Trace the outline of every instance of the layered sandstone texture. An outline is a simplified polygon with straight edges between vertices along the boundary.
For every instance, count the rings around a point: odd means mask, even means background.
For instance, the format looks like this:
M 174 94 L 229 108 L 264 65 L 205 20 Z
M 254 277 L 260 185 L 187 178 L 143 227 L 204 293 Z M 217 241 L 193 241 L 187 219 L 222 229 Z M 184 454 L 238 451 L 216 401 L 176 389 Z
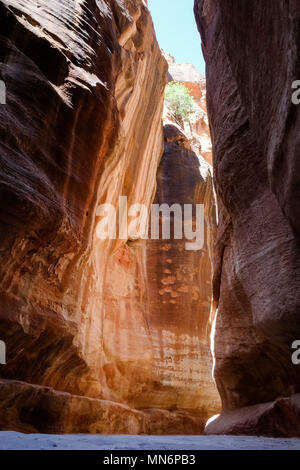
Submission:
M 174 269 L 160 265 L 171 272 L 156 273 L 155 265 L 167 250 L 160 247 L 151 255 L 151 241 L 133 237 L 126 229 L 126 220 L 117 213 L 121 228 L 116 240 L 100 240 L 97 235 L 101 204 L 109 203 L 118 208 L 119 196 L 128 196 L 128 206 L 138 202 L 149 208 L 156 194 L 157 172 L 164 150 L 164 138 L 162 121 L 164 87 L 167 80 L 167 65 L 158 46 L 146 2 L 141 0 L 51 0 L 0 0 L 0 78 L 7 86 L 7 106 L 0 106 L 0 231 L 1 235 L 0 268 L 0 338 L 7 344 L 7 364 L 0 366 L 0 428 L 29 432 L 178 433 L 200 433 L 206 417 L 216 411 L 216 399 L 208 400 L 209 389 L 213 389 L 208 349 L 209 319 L 211 291 L 208 246 L 194 258 L 176 250 Z M 181 197 L 207 201 L 209 212 L 214 210 L 210 175 L 199 177 L 199 165 L 192 154 L 189 166 L 185 154 L 182 160 L 189 173 L 184 178 L 191 186 L 191 192 Z M 191 284 L 177 274 L 182 265 L 191 278 Z M 185 316 L 183 299 L 189 297 L 185 289 L 190 289 L 190 302 Z M 198 260 L 202 265 L 204 272 L 199 272 Z M 159 306 L 166 301 L 166 312 Z
M 207 433 L 260 434 L 275 436 L 300 435 L 299 403 L 300 381 L 300 366 L 292 363 L 292 342 L 300 337 L 299 308 L 300 304 L 299 183 L 299 134 L 300 108 L 292 104 L 292 83 L 300 77 L 299 41 L 300 7 L 297 0 L 260 1 L 256 0 L 195 0 L 195 13 L 202 39 L 202 46 L 207 65 L 207 102 L 212 136 L 215 182 L 219 211 L 219 221 L 214 266 L 214 296 L 217 309 L 214 344 L 215 366 L 214 374 L 221 397 L 223 409 L 221 417 L 207 425 Z
M 212 410 L 220 410 L 220 401 L 215 384 L 212 379 L 212 358 L 210 348 L 212 297 L 212 255 L 216 226 L 216 207 L 211 167 L 199 151 L 199 147 L 185 133 L 184 128 L 177 124 L 171 111 L 165 106 L 164 115 L 164 137 L 165 143 L 164 152 L 157 174 L 157 190 L 153 204 L 172 206 L 173 204 L 181 207 L 182 221 L 185 214 L 185 204 L 194 208 L 191 222 L 193 229 L 199 232 L 204 231 L 204 243 L 201 248 L 189 250 L 187 246 L 188 240 L 184 237 L 180 240 L 174 238 L 173 224 L 179 220 L 171 216 L 171 239 L 164 240 L 160 232 L 160 240 L 148 240 L 146 247 L 146 259 L 148 302 L 147 322 L 154 347 L 154 377 L 157 386 L 150 393 L 149 398 L 162 408 L 168 408 L 171 402 L 174 408 L 182 409 L 203 418 L 210 415 Z M 203 205 L 204 210 L 203 228 L 196 224 L 196 205 Z M 167 222 L 167 217 L 162 216 L 161 223 Z
M 165 203 L 170 209 L 173 204 L 179 205 L 184 217 L 184 204 L 190 204 L 194 211 L 192 225 L 195 231 L 195 216 L 196 204 L 204 205 L 204 244 L 201 250 L 186 250 L 187 239 L 175 240 L 172 214 L 170 219 L 171 239 L 164 239 L 161 231 L 158 240 L 151 239 L 151 223 L 146 237 L 132 237 L 125 246 L 121 246 L 110 259 L 105 281 L 104 297 L 106 312 L 104 341 L 106 354 L 111 360 L 105 366 L 110 374 L 110 385 L 118 401 L 129 403 L 132 408 L 154 413 L 165 409 L 182 419 L 184 432 L 201 433 L 204 428 L 205 420 L 220 409 L 220 400 L 212 375 L 213 366 L 210 345 L 212 298 L 212 254 L 216 228 L 216 205 L 212 177 L 212 168 L 200 151 L 202 133 L 191 135 L 191 121 L 179 125 L 170 109 L 165 105 L 163 114 L 164 132 L 164 152 L 157 173 L 157 189 L 153 203 L 161 206 Z M 168 216 L 161 216 L 161 230 L 163 223 L 169 223 Z M 175 432 L 168 423 L 165 432 Z
M 144 1 L 82 1 L 68 0 L 40 1 L 5 0 L 0 2 L 1 41 L 0 74 L 7 87 L 7 105 L 0 108 L 1 157 L 1 293 L 0 336 L 7 344 L 7 364 L 1 367 L 1 378 L 27 383 L 23 386 L 9 386 L 6 405 L 2 401 L 0 419 L 2 428 L 18 427 L 18 423 L 43 432 L 49 428 L 48 412 L 53 408 L 59 415 L 66 408 L 55 403 L 68 402 L 71 396 L 82 396 L 87 408 L 82 411 L 82 428 L 60 417 L 56 422 L 56 431 L 95 430 L 86 417 L 95 403 L 90 399 L 105 400 L 96 406 L 103 408 L 102 429 L 112 432 L 137 432 L 127 411 L 127 426 L 113 419 L 106 400 L 116 400 L 111 383 L 112 373 L 110 351 L 106 349 L 104 338 L 109 329 L 103 325 L 111 313 L 104 308 L 103 293 L 105 277 L 111 255 L 118 249 L 115 242 L 103 242 L 96 237 L 97 208 L 103 201 L 116 205 L 119 195 L 127 195 L 129 200 L 150 205 L 155 193 L 157 168 L 163 149 L 161 118 L 166 71 L 166 65 L 157 44 L 149 12 Z M 123 389 L 127 372 L 121 360 L 114 365 L 120 374 L 118 389 Z M 120 329 L 118 340 L 125 355 L 129 340 Z M 136 318 L 134 334 L 139 341 L 140 318 Z M 45 385 L 56 392 L 43 393 Z M 69 394 L 57 399 L 61 392 Z

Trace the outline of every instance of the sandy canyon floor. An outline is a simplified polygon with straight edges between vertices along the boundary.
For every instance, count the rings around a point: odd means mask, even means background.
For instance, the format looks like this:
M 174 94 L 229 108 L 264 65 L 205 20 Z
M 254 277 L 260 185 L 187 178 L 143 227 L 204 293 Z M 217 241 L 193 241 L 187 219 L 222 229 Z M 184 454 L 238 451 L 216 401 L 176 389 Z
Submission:
M 112 436 L 96 435 L 45 435 L 35 434 L 29 435 L 13 432 L 0 432 L 0 450 L 180 450 L 291 450 L 300 450 L 300 439 L 276 439 L 257 437 L 213 436 L 134 436 L 116 435 Z

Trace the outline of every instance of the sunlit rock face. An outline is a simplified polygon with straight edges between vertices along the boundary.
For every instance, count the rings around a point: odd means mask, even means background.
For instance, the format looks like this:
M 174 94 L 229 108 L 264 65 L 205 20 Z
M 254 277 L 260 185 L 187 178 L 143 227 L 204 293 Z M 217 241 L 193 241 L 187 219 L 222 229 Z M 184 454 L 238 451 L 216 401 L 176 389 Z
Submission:
M 163 152 L 163 137 L 161 121 L 164 87 L 166 80 L 166 64 L 157 44 L 149 12 L 142 1 L 74 1 L 68 0 L 40 1 L 4 0 L 0 2 L 1 33 L 0 40 L 0 77 L 7 85 L 7 106 L 0 106 L 1 209 L 1 251 L 0 338 L 7 343 L 7 364 L 1 367 L 1 378 L 26 382 L 17 395 L 12 387 L 7 388 L 9 403 L 1 407 L 0 420 L 2 428 L 18 427 L 21 421 L 40 432 L 48 428 L 47 411 L 56 401 L 49 392 L 44 400 L 43 388 L 36 392 L 36 386 L 47 386 L 56 391 L 105 400 L 118 398 L 115 389 L 125 390 L 124 382 L 130 371 L 122 370 L 122 360 L 113 359 L 121 376 L 116 386 L 112 385 L 111 357 L 107 342 L 119 341 L 120 349 L 132 338 L 122 338 L 122 330 L 108 341 L 110 309 L 105 306 L 108 271 L 113 259 L 118 263 L 120 253 L 130 252 L 124 240 L 122 249 L 116 242 L 102 242 L 96 238 L 97 207 L 104 202 L 115 204 L 120 195 L 127 195 L 129 204 L 139 202 L 150 206 L 156 190 L 156 171 Z M 76 424 L 69 418 L 60 420 L 56 431 L 94 431 L 94 426 Z M 143 432 L 143 425 L 131 426 L 130 415 L 126 425 L 111 424 L 106 428 L 111 432 Z M 105 403 L 101 401 L 104 422 L 110 423 L 113 418 Z M 96 403 L 86 398 L 86 411 Z M 139 323 L 139 318 L 133 320 L 132 336 Z M 118 289 L 126 289 L 122 277 Z M 130 314 L 134 317 L 133 311 L 128 313 L 127 322 L 131 326 Z M 120 311 L 119 327 L 124 320 Z M 153 431 L 162 432 L 158 424 Z M 44 414 L 45 420 L 35 418 Z
M 300 370 L 291 360 L 293 341 L 300 338 L 299 306 L 300 302 L 299 187 L 299 128 L 300 108 L 292 104 L 292 83 L 299 78 L 299 27 L 300 7 L 297 1 L 262 2 L 258 0 L 237 1 L 195 0 L 195 13 L 202 39 L 202 45 L 207 65 L 207 101 L 212 135 L 216 188 L 219 210 L 219 225 L 214 267 L 214 296 L 218 307 L 215 338 L 215 375 L 223 406 L 222 416 L 206 428 L 208 433 L 258 434 L 275 435 L 300 435 L 299 414 Z
M 176 63 L 174 57 L 162 50 L 164 56 L 168 63 L 169 71 L 167 80 L 179 82 L 187 88 L 190 94 L 194 98 L 195 104 L 194 112 L 190 115 L 188 120 L 184 124 L 184 131 L 188 139 L 209 164 L 212 164 L 212 147 L 207 113 L 206 98 L 206 80 L 196 68 L 192 64 L 186 63 Z
M 174 57 L 168 53 L 162 50 L 164 56 L 168 63 L 169 71 L 169 79 L 179 82 L 183 84 L 187 87 L 197 103 L 199 105 L 204 109 L 206 109 L 206 79 L 202 75 L 196 68 L 195 66 L 189 63 L 176 63 Z
M 206 419 L 220 410 L 220 399 L 212 377 L 212 359 L 210 348 L 212 293 L 212 275 L 211 264 L 216 225 L 216 207 L 212 179 L 212 169 L 199 150 L 199 142 L 189 137 L 176 121 L 172 111 L 165 106 L 164 113 L 164 153 L 157 172 L 157 189 L 153 204 L 179 204 L 184 214 L 184 204 L 203 204 L 205 209 L 204 244 L 201 250 L 186 250 L 187 239 L 175 240 L 171 222 L 171 239 L 166 240 L 161 236 L 156 240 L 151 239 L 151 226 L 147 239 L 130 239 L 127 244 L 117 249 L 109 259 L 104 288 L 105 310 L 104 334 L 103 338 L 106 361 L 104 368 L 115 400 L 129 404 L 132 408 L 149 413 L 153 418 L 162 410 L 166 410 L 181 423 L 182 432 L 202 433 Z M 164 432 L 173 432 L 174 425 L 166 413 Z M 192 224 L 195 230 L 195 216 Z M 189 121 L 183 127 L 189 127 Z
M 209 346 L 211 289 L 210 252 L 211 239 L 215 224 L 215 210 L 209 165 L 194 154 L 185 136 L 183 147 L 162 126 L 164 86 L 167 80 L 167 65 L 157 44 L 150 15 L 145 1 L 87 1 L 63 0 L 45 1 L 1 0 L 0 5 L 0 78 L 7 86 L 7 106 L 0 106 L 0 150 L 1 197 L 0 216 L 1 246 L 0 337 L 7 345 L 7 364 L 0 366 L 0 428 L 30 432 L 169 433 L 202 433 L 206 418 L 218 409 L 218 398 L 211 377 Z M 139 239 L 126 234 L 120 239 L 100 240 L 98 236 L 99 206 L 107 202 L 118 208 L 119 196 L 127 196 L 128 207 L 137 202 L 149 208 L 153 200 L 171 201 L 177 190 L 180 204 L 192 200 L 205 203 L 207 228 L 204 248 L 200 253 L 184 252 L 182 244 L 170 240 L 171 249 L 164 242 Z M 174 188 L 163 196 L 168 170 L 174 175 Z M 122 217 L 120 226 L 123 235 L 125 222 Z M 165 147 L 165 156 L 156 175 Z

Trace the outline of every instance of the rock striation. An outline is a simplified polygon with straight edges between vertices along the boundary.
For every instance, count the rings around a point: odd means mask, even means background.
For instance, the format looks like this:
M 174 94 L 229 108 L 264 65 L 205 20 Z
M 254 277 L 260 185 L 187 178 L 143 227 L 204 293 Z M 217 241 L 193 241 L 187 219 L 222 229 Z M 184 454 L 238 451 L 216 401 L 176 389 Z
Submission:
M 163 151 L 163 137 L 161 119 L 166 72 L 166 65 L 156 41 L 150 14 L 144 1 L 50 1 L 2 0 L 0 4 L 1 32 L 1 57 L 0 74 L 7 87 L 7 105 L 0 108 L 1 182 L 1 286 L 0 301 L 1 307 L 0 336 L 7 344 L 7 364 L 1 367 L 1 378 L 25 382 L 17 394 L 11 393 L 9 408 L 24 422 L 34 426 L 35 416 L 46 412 L 52 400 L 43 398 L 43 389 L 39 389 L 40 400 L 34 401 L 35 387 L 49 387 L 59 393 L 88 397 L 87 406 L 92 407 L 90 399 L 115 400 L 115 394 L 111 387 L 110 356 L 105 350 L 104 336 L 109 330 L 105 325 L 104 290 L 109 260 L 118 248 L 115 241 L 103 242 L 96 237 L 97 207 L 104 202 L 115 203 L 120 195 L 127 195 L 129 200 L 150 205 L 155 193 L 157 168 Z M 0 425 L 10 428 L 6 408 L 1 408 Z M 47 426 L 46 417 L 35 429 L 43 432 Z M 61 419 L 59 431 L 73 430 Z M 104 410 L 106 422 L 110 422 L 110 412 Z M 130 419 L 126 431 L 131 432 Z M 117 424 L 113 432 L 120 431 Z
M 195 13 L 202 39 L 202 46 L 207 65 L 207 102 L 212 138 L 215 181 L 219 212 L 219 220 L 214 263 L 214 298 L 217 309 L 214 342 L 215 369 L 214 374 L 221 397 L 223 410 L 221 416 L 207 425 L 207 433 L 262 434 L 273 436 L 296 436 L 300 434 L 299 394 L 300 390 L 299 366 L 292 363 L 292 342 L 300 338 L 299 306 L 300 302 L 300 266 L 298 178 L 299 107 L 292 104 L 293 81 L 299 79 L 299 25 L 300 11 L 299 2 L 278 0 L 274 2 L 240 1 L 195 0 Z
M 170 207 L 174 204 L 180 204 L 183 215 L 185 204 L 202 204 L 205 210 L 204 219 L 204 245 L 200 251 L 186 251 L 186 239 L 176 240 L 173 232 L 170 240 L 150 240 L 147 244 L 147 267 L 149 306 L 148 322 L 153 344 L 159 346 L 154 348 L 154 367 L 156 380 L 160 387 L 151 391 L 151 400 L 156 400 L 162 408 L 169 407 L 171 402 L 174 408 L 189 410 L 192 414 L 196 413 L 203 418 L 209 415 L 211 411 L 219 409 L 219 397 L 212 376 L 212 359 L 210 349 L 212 290 L 212 273 L 211 266 L 212 248 L 216 225 L 216 210 L 211 168 L 181 127 L 176 124 L 169 109 L 165 108 L 164 126 L 165 149 L 157 174 L 157 189 L 154 204 L 166 204 Z M 195 226 L 195 216 L 192 225 Z
M 171 222 L 171 239 L 165 240 L 161 236 L 156 240 L 150 239 L 150 227 L 148 239 L 131 239 L 111 257 L 105 280 L 105 302 L 107 314 L 105 319 L 104 350 L 110 362 L 105 365 L 110 375 L 110 387 L 115 391 L 115 400 L 128 403 L 132 408 L 153 413 L 159 410 L 166 410 L 184 418 L 186 429 L 193 433 L 201 433 L 204 428 L 205 420 L 220 409 L 219 396 L 212 378 L 212 361 L 210 346 L 212 291 L 212 250 L 216 227 L 216 209 L 211 167 L 200 152 L 201 132 L 198 140 L 191 136 L 189 121 L 183 128 L 177 123 L 171 110 L 164 106 L 164 151 L 157 173 L 157 188 L 153 204 L 164 205 L 179 204 L 184 212 L 184 204 L 203 204 L 205 208 L 205 244 L 201 251 L 185 251 L 186 239 L 175 240 Z M 171 427 L 163 430 L 170 433 Z
M 146 1 L 139 0 L 56 0 L 50 1 L 0 0 L 0 77 L 7 87 L 7 104 L 0 107 L 0 238 L 0 338 L 7 345 L 7 363 L 0 366 L 0 428 L 26 432 L 169 433 L 201 433 L 208 416 L 218 411 L 218 398 L 210 375 L 209 332 L 211 291 L 210 242 L 216 220 L 210 169 L 189 150 L 180 146 L 162 126 L 164 87 L 167 80 L 167 65 L 158 46 Z M 119 196 L 127 196 L 128 206 L 137 202 L 149 208 L 155 196 L 160 199 L 167 176 L 164 167 L 171 171 L 183 202 L 193 198 L 207 203 L 208 232 L 204 252 L 185 257 L 179 245 L 171 246 L 169 256 L 165 243 L 133 238 L 126 234 L 122 239 L 102 240 L 97 236 L 100 204 L 108 203 L 117 208 Z M 180 182 L 170 161 L 173 153 L 175 165 L 182 165 Z M 190 277 L 191 284 L 180 278 L 180 270 Z M 159 170 L 157 187 L 157 171 L 166 144 L 166 153 Z M 189 299 L 187 310 L 182 316 L 183 305 Z M 126 222 L 121 218 L 121 233 Z M 192 186 L 184 189 L 183 182 Z M 165 200 L 175 197 L 170 193 Z

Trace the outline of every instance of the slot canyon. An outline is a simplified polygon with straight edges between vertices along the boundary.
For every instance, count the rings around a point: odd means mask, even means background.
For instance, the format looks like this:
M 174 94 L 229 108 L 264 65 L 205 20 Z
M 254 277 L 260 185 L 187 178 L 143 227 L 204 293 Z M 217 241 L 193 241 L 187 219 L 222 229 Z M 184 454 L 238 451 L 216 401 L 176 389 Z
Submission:
M 298 0 L 195 0 L 194 13 L 207 69 L 206 79 L 192 64 L 177 63 L 170 53 L 160 49 L 146 0 L 0 0 L 0 76 L 7 88 L 6 104 L 0 106 L 0 340 L 5 342 L 7 359 L 0 367 L 0 429 L 25 433 L 164 434 L 224 434 L 281 437 L 300 437 L 300 365 L 293 365 L 291 344 L 300 337 L 300 267 L 297 132 L 300 113 L 291 100 L 293 82 L 300 78 L 300 6 Z M 186 240 L 130 236 L 101 240 L 97 235 L 100 205 L 107 204 L 117 207 L 120 196 L 127 196 L 128 205 L 143 204 L 150 212 L 151 204 L 204 205 L 204 242 L 201 250 L 185 250 Z M 194 108 L 187 120 L 181 122 L 165 100 L 165 86 L 170 82 L 179 82 L 194 100 Z M 117 213 L 123 230 L 126 224 L 121 213 Z

